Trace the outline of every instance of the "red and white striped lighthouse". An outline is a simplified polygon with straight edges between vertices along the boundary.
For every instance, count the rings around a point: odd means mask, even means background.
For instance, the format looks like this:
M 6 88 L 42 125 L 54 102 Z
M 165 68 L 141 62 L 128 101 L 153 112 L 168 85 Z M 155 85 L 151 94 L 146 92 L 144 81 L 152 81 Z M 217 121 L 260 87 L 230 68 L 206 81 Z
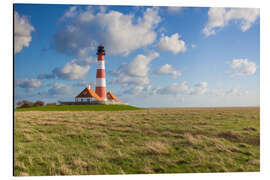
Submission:
M 95 91 L 98 96 L 104 101 L 108 100 L 107 99 L 106 90 L 106 86 L 105 69 L 105 62 L 104 58 L 105 54 L 104 46 L 100 45 L 99 44 L 97 51 L 97 66 L 98 64 L 96 75 L 96 87 Z

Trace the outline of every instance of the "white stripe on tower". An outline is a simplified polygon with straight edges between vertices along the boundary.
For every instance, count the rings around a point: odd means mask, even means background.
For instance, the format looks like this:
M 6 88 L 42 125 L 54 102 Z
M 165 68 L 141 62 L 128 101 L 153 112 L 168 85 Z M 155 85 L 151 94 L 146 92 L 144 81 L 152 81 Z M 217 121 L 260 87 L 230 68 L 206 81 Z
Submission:
M 105 78 L 96 78 L 96 86 L 99 87 L 106 87 L 106 82 Z
M 105 69 L 105 62 L 103 61 L 99 61 L 97 62 L 98 64 L 97 69 Z
M 106 86 L 105 69 L 105 62 L 104 60 L 105 52 L 104 48 L 101 44 L 98 48 L 97 53 L 97 57 L 98 59 L 97 64 L 98 64 L 96 76 L 96 90 L 95 88 L 96 93 L 99 97 L 105 101 L 107 100 L 106 91 Z

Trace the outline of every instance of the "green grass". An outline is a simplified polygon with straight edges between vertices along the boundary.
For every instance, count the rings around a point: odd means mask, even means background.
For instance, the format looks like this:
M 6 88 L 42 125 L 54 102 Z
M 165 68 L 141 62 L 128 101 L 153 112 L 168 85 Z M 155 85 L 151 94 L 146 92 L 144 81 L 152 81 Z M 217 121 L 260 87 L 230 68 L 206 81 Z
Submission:
M 114 111 L 133 110 L 137 110 L 142 109 L 128 105 L 57 105 L 55 106 L 43 106 L 37 107 L 19 108 L 15 109 L 15 112 L 24 111 Z
M 173 109 L 144 109 L 136 111 L 59 111 L 44 112 L 40 111 L 15 111 L 14 169 L 15 176 L 72 175 L 101 174 L 134 174 L 157 173 L 187 173 L 210 172 L 252 172 L 260 170 L 260 119 L 259 108 L 178 108 Z

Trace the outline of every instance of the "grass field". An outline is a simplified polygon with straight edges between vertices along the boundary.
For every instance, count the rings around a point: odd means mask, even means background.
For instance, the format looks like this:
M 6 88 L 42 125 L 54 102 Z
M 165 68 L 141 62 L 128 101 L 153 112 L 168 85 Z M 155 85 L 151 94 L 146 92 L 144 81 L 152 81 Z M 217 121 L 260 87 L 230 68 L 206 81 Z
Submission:
M 99 104 L 101 105 L 63 105 L 47 106 L 33 107 L 23 108 L 19 108 L 15 109 L 16 113 L 18 111 L 120 111 L 133 110 L 137 110 L 142 109 L 128 105 L 105 105 Z
M 146 109 L 131 111 L 53 111 L 49 112 L 35 111 L 15 111 L 15 118 L 14 170 L 15 176 L 39 175 L 120 174 L 165 173 L 224 172 L 249 171 L 260 171 L 260 120 L 259 108 L 173 108 L 171 109 Z

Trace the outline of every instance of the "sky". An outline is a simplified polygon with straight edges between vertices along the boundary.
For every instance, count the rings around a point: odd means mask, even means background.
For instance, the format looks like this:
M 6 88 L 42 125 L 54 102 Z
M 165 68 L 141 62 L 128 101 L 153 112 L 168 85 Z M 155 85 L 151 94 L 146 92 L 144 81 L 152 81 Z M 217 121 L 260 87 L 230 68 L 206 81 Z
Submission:
M 203 107 L 236 106 L 259 106 L 260 78 L 260 9 L 246 8 L 154 7 L 146 6 L 112 6 L 70 5 L 14 4 L 14 87 L 15 103 L 24 99 L 32 101 L 41 100 L 46 102 L 71 101 L 90 83 L 94 90 L 97 64 L 96 49 L 99 44 L 103 44 L 105 48 L 106 75 L 107 91 L 111 90 L 121 101 L 140 107 Z

